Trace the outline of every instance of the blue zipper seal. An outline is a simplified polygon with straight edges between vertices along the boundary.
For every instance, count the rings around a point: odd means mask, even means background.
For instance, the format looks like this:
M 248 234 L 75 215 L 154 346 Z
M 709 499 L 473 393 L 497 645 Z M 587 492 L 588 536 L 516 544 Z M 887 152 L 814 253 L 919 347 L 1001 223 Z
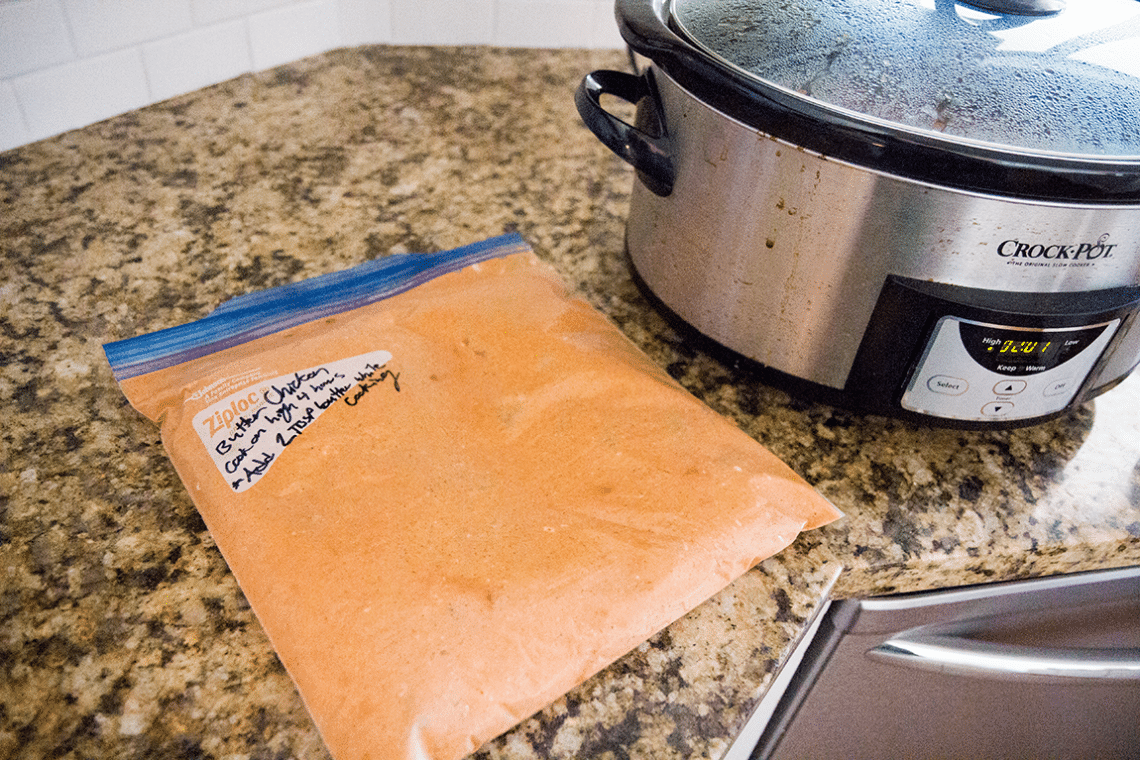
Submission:
M 445 274 L 463 269 L 474 264 L 531 250 L 520 234 L 510 233 L 444 252 L 397 254 L 370 261 L 345 270 L 239 296 L 225 302 L 207 316 L 196 321 L 128 339 L 107 343 L 103 347 L 116 380 L 120 381 L 171 367 L 312 321 L 348 311 L 398 295 Z

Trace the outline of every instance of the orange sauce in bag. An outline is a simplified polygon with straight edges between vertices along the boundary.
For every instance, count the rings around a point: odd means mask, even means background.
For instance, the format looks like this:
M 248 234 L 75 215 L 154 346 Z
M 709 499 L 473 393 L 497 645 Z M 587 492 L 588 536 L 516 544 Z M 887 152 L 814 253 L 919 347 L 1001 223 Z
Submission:
M 685 391 L 587 303 L 569 296 L 554 272 L 526 250 L 466 266 L 374 303 L 318 318 L 120 382 L 134 407 L 161 424 L 163 441 L 178 472 L 298 689 L 332 754 L 339 760 L 459 758 L 532 714 L 705 600 L 759 561 L 785 548 L 800 531 L 834 520 L 839 513 L 766 449 Z

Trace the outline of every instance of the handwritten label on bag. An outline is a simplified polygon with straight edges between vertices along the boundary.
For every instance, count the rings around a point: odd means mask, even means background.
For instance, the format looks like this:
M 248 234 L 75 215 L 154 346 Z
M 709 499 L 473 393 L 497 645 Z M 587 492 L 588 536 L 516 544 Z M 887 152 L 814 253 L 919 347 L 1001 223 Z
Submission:
M 354 407 L 375 387 L 386 383 L 399 392 L 398 374 L 385 368 L 392 355 L 386 351 L 375 351 L 255 383 L 231 394 L 212 404 L 194 417 L 194 426 L 216 466 L 234 492 L 242 492 L 253 486 L 271 467 L 286 447 L 295 442 L 322 413 L 338 402 Z

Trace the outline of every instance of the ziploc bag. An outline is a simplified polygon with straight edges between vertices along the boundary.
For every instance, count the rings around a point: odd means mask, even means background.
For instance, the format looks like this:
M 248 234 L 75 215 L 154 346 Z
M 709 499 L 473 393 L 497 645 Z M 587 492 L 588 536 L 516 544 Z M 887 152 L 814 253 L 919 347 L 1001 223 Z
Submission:
M 199 321 L 105 346 L 113 370 L 132 406 L 159 424 L 169 456 L 337 760 L 460 758 L 541 708 L 630 650 L 809 529 L 838 517 L 837 511 L 766 449 L 686 392 L 589 305 L 568 295 L 558 277 L 515 235 L 447 252 L 390 256 L 346 271 L 237 298 Z

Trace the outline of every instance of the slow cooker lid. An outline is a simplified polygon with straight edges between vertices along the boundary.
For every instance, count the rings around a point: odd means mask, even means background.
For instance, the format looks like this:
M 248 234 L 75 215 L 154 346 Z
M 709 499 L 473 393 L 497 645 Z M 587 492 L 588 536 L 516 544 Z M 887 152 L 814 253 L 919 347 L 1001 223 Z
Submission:
M 911 131 L 1020 151 L 1140 161 L 1140 0 L 974 0 L 969 4 L 945 0 L 670 0 L 670 25 L 691 44 L 765 86 L 774 86 L 822 106 Z

